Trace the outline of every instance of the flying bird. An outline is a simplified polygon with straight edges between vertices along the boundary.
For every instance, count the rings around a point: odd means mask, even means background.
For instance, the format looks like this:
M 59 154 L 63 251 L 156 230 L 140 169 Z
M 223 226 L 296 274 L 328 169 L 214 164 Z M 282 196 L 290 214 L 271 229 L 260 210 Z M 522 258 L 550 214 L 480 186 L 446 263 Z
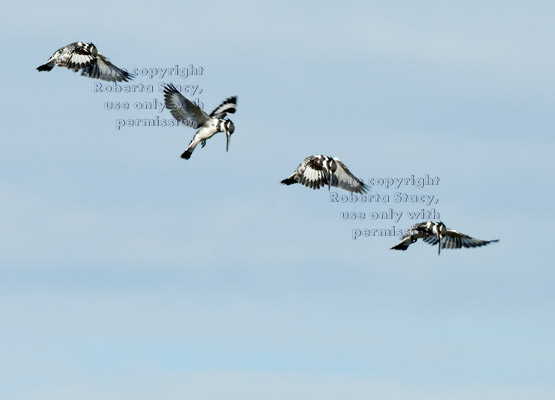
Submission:
M 442 248 L 454 249 L 463 247 L 467 248 L 472 247 L 478 247 L 499 241 L 498 239 L 488 241 L 476 239 L 452 229 L 448 229 L 442 222 L 435 222 L 429 221 L 413 225 L 409 230 L 408 234 L 402 236 L 401 241 L 395 246 L 390 249 L 399 250 L 407 250 L 410 245 L 420 239 L 429 244 L 434 245 L 438 244 L 438 256 Z
M 186 159 L 190 158 L 195 148 L 199 143 L 204 147 L 207 140 L 219 132 L 225 132 L 227 137 L 226 152 L 229 150 L 230 137 L 234 132 L 235 128 L 233 122 L 225 117 L 229 113 L 235 113 L 237 106 L 237 96 L 230 97 L 222 102 L 209 116 L 198 106 L 184 97 L 175 87 L 173 84 L 165 85 L 164 92 L 165 104 L 175 119 L 193 128 L 198 130 L 185 151 L 180 157 Z
M 50 71 L 55 66 L 68 68 L 76 72 L 81 71 L 82 76 L 114 82 L 129 81 L 135 76 L 115 66 L 105 57 L 99 53 L 96 47 L 93 43 L 74 42 L 57 50 L 45 63 L 37 68 L 38 71 Z
M 281 181 L 282 184 L 289 185 L 299 183 L 307 187 L 314 189 L 318 189 L 327 185 L 329 190 L 332 186 L 356 193 L 366 193 L 368 186 L 361 180 L 354 176 L 339 158 L 320 155 L 314 155 L 305 158 L 299 165 L 295 171 L 287 178 Z

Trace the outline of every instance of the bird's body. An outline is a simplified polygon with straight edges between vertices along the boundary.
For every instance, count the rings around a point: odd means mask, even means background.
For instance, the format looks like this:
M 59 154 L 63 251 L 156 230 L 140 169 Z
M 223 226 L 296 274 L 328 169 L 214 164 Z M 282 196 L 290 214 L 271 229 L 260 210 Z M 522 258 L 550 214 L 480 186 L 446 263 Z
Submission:
M 57 50 L 45 63 L 37 68 L 38 71 L 51 71 L 55 66 L 68 68 L 76 72 L 81 71 L 81 75 L 87 77 L 116 82 L 127 81 L 135 76 L 117 67 L 113 64 L 105 57 L 99 53 L 94 43 L 75 42 Z
M 225 132 L 227 137 L 226 152 L 229 148 L 229 140 L 235 129 L 233 122 L 225 118 L 228 113 L 235 113 L 237 105 L 237 96 L 229 97 L 208 116 L 199 106 L 185 98 L 171 83 L 164 88 L 165 105 L 171 112 L 175 119 L 189 126 L 198 130 L 185 151 L 181 157 L 189 160 L 195 148 L 200 143 L 204 148 L 205 142 L 219 132 Z
M 410 245 L 420 239 L 429 244 L 434 245 L 438 244 L 438 255 L 442 248 L 454 249 L 463 247 L 467 248 L 483 246 L 495 242 L 499 240 L 492 240 L 488 241 L 476 239 L 452 229 L 448 229 L 442 222 L 438 222 L 429 221 L 413 225 L 409 230 L 408 234 L 404 235 L 399 243 L 390 249 L 401 250 L 407 250 Z
M 200 128 L 194 136 L 185 152 L 181 157 L 188 159 L 192 153 L 194 149 L 199 143 L 203 143 L 202 147 L 204 147 L 204 143 L 209 139 L 219 132 L 224 132 L 226 127 L 222 126 L 226 123 L 222 120 L 211 118 Z
M 338 187 L 351 192 L 360 193 L 364 193 L 368 190 L 368 186 L 363 183 L 363 181 L 354 176 L 339 158 L 321 155 L 314 155 L 305 158 L 299 165 L 295 171 L 287 178 L 281 181 L 282 184 L 289 185 L 299 183 L 313 189 L 318 189 L 327 185 L 329 190 L 331 186 Z

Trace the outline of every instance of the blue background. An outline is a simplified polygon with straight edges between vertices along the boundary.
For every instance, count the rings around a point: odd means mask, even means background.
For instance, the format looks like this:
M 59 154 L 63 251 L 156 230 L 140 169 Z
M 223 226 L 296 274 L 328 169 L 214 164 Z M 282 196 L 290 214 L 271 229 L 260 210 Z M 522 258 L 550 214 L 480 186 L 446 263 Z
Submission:
M 277 2 L 233 1 L 141 3 L 131 1 L 82 3 L 56 2 L 4 3 L 0 21 L 3 83 L 0 200 L 0 376 L 0 397 L 8 399 L 331 399 L 555 399 L 555 297 L 550 235 L 553 221 L 553 137 L 555 4 L 548 1 L 407 1 Z M 414 221 L 343 221 L 341 211 L 417 211 L 422 205 L 385 203 L 330 204 L 329 191 L 279 185 L 308 154 L 336 155 L 361 179 L 439 176 L 438 187 L 400 189 L 410 194 L 434 194 L 440 201 L 435 207 L 448 227 L 481 239 L 501 241 L 480 249 L 445 250 L 438 258 L 436 248 L 417 242 L 406 253 L 389 250 L 399 240 L 394 237 L 351 238 L 353 229 L 408 228 Z M 161 81 L 200 86 L 198 98 L 209 112 L 231 94 L 239 97 L 230 151 L 225 153 L 225 135 L 216 135 L 188 161 L 179 158 L 195 131 L 186 127 L 127 127 L 117 130 L 115 119 L 170 118 L 169 111 L 104 110 L 105 101 L 145 102 L 163 98 L 156 86 Z M 94 93 L 94 81 L 58 67 L 48 73 L 35 71 L 56 49 L 74 41 L 92 42 L 121 69 L 203 66 L 203 76 L 157 80 L 139 76 L 131 83 L 155 85 L 155 93 Z M 370 192 L 393 195 L 397 190 L 373 187 Z

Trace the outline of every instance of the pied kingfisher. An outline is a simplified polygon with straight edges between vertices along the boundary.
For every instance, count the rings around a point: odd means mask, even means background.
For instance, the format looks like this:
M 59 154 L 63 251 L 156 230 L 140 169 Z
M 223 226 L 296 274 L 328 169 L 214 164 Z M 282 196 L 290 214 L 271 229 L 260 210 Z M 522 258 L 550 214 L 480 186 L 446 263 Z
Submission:
M 230 137 L 234 132 L 235 128 L 233 123 L 230 119 L 225 119 L 227 113 L 235 113 L 237 106 L 237 97 L 234 96 L 224 100 L 209 116 L 198 106 L 187 99 L 177 90 L 173 84 L 165 85 L 164 92 L 165 102 L 166 108 L 170 109 L 172 114 L 175 119 L 195 129 L 200 128 L 194 136 L 186 150 L 180 157 L 186 159 L 190 158 L 196 146 L 200 143 L 203 148 L 206 144 L 206 140 L 210 138 L 219 132 L 225 132 L 227 137 L 226 152 L 229 149 Z
M 329 190 L 332 185 L 351 192 L 360 193 L 364 193 L 368 190 L 368 186 L 363 183 L 363 181 L 355 177 L 343 163 L 336 157 L 332 157 L 321 155 L 314 155 L 305 158 L 299 165 L 295 171 L 287 178 L 281 181 L 282 184 L 289 185 L 299 183 L 307 187 L 314 189 L 318 189 L 327 185 Z
M 452 229 L 448 229 L 442 222 L 437 222 L 427 221 L 412 226 L 407 234 L 402 237 L 400 243 L 390 249 L 399 250 L 407 250 L 410 245 L 420 239 L 429 244 L 434 245 L 438 244 L 438 256 L 442 248 L 452 249 L 464 247 L 466 248 L 483 246 L 500 240 L 492 240 L 488 241 L 476 239 Z
M 116 82 L 127 81 L 135 76 L 115 66 L 105 57 L 98 53 L 96 46 L 92 43 L 75 42 L 57 50 L 46 63 L 36 68 L 39 71 L 50 71 L 55 66 L 67 68 L 77 72 L 81 70 L 81 75 L 87 77 Z

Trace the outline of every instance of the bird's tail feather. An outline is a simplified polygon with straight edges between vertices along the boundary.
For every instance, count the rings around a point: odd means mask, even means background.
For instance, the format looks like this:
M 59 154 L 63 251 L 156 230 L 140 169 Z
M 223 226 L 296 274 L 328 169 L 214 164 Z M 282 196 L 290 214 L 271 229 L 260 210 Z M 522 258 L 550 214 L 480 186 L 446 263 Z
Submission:
M 38 67 L 37 68 L 38 71 L 49 71 L 53 69 L 53 66 L 52 66 L 48 64 L 44 64 Z
M 289 177 L 281 181 L 281 184 L 289 185 L 297 183 L 295 179 L 293 177 Z
M 190 158 L 195 148 L 198 144 L 200 142 L 196 142 L 193 137 L 193 139 L 190 143 L 186 150 L 181 156 L 181 158 L 188 159 Z
M 181 158 L 188 159 L 190 159 L 191 156 L 193 151 L 192 152 L 192 148 L 191 150 L 187 149 L 181 156 Z

